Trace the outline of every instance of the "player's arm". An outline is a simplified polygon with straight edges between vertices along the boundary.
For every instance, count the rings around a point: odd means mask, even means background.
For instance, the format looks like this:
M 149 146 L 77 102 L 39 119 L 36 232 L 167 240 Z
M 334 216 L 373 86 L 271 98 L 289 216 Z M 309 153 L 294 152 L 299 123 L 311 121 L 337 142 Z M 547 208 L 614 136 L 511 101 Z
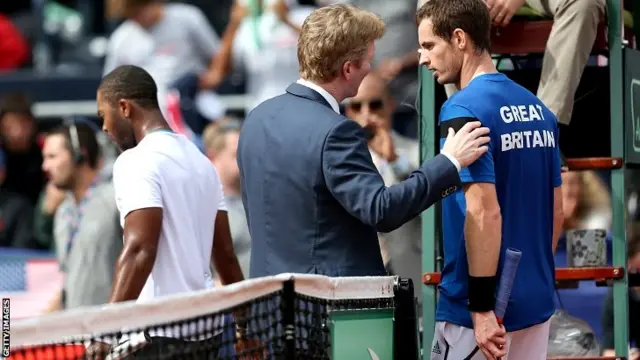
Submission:
M 467 206 L 464 230 L 469 271 L 469 307 L 472 312 L 486 312 L 492 310 L 495 302 L 494 295 L 497 282 L 496 273 L 500 254 L 501 242 L 502 219 L 494 183 L 484 183 L 480 182 L 463 185 L 464 192 Z
M 217 273 L 223 285 L 227 285 L 233 283 L 243 281 L 244 277 L 236 255 L 234 249 L 229 223 L 227 211 L 223 211 L 219 210 L 216 215 L 214 237 L 212 252 L 212 259 Z
M 556 250 L 558 243 L 559 238 L 561 234 L 564 220 L 563 204 L 563 200 L 561 186 L 559 186 L 554 188 L 554 204 L 553 227 L 552 247 L 554 255 Z
M 158 176 L 152 162 L 145 164 L 136 163 L 128 158 L 122 158 L 114 167 L 113 180 L 116 197 L 121 214 L 124 218 L 123 234 L 124 242 L 122 252 L 116 263 L 110 302 L 118 302 L 137 299 L 152 270 L 156 257 L 163 219 L 163 206 L 160 186 Z
M 493 154 L 493 144 L 489 142 L 489 150 L 473 163 L 459 172 L 466 202 L 464 232 L 468 266 L 468 308 L 471 313 L 476 339 L 481 350 L 487 358 L 503 356 L 504 351 L 500 347 L 506 343 L 506 330 L 498 325 L 494 312 L 495 300 L 495 292 L 497 285 L 497 270 L 500 254 L 502 235 L 502 219 L 495 186 L 495 172 Z M 462 106 L 450 106 L 445 113 L 447 121 L 441 121 L 441 138 L 449 127 L 456 128 L 469 121 L 478 121 L 475 117 Z
M 162 225 L 163 211 L 161 207 L 152 207 L 135 210 L 126 215 L 124 227 L 124 247 L 116 264 L 115 273 L 110 302 L 119 302 L 137 299 L 147 279 L 151 273 L 155 261 Z
M 466 211 L 464 229 L 469 272 L 468 276 L 469 290 L 469 308 L 472 313 L 492 311 L 495 303 L 494 295 L 496 284 L 496 274 L 501 244 L 502 219 L 495 187 L 495 174 L 493 154 L 493 144 L 489 142 L 489 150 L 476 161 L 459 172 L 466 202 Z M 441 111 L 440 129 L 441 145 L 443 147 L 449 127 L 457 130 L 469 122 L 480 121 L 477 117 L 464 106 L 455 104 L 445 104 Z

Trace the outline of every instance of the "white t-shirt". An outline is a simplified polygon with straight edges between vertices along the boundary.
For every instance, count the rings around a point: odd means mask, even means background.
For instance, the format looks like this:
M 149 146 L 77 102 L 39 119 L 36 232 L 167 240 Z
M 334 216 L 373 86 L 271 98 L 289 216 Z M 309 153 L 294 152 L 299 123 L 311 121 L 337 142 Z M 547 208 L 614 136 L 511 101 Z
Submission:
M 220 46 L 220 39 L 203 13 L 198 7 L 189 4 L 174 3 L 165 5 L 164 15 L 160 21 L 149 29 L 145 29 L 133 20 L 125 20 L 113 33 L 110 38 L 103 72 L 104 76 L 120 65 L 134 65 L 144 68 L 154 79 L 158 88 L 158 98 L 162 112 L 166 117 L 166 98 L 168 89 L 179 79 L 188 74 L 197 74 L 203 72 L 207 67 Z
M 161 207 L 163 211 L 162 228 L 155 262 L 152 270 L 137 301 L 142 302 L 165 295 L 206 289 L 214 286 L 210 269 L 215 220 L 218 210 L 226 211 L 222 187 L 215 168 L 193 143 L 184 136 L 166 131 L 157 131 L 146 136 L 136 147 L 126 151 L 119 156 L 114 165 L 113 177 L 117 208 L 120 212 L 120 220 L 123 227 L 125 218 L 129 213 L 138 209 L 154 207 Z

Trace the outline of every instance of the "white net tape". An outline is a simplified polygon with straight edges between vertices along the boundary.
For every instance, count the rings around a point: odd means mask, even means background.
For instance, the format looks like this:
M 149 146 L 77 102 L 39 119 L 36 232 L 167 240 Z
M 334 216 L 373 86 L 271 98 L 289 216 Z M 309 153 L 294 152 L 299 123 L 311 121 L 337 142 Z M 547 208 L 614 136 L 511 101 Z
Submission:
M 328 300 L 371 299 L 393 298 L 396 277 L 355 277 L 333 278 L 319 275 L 297 274 L 281 274 L 275 276 L 252 279 L 222 287 L 186 294 L 178 294 L 143 303 L 129 302 L 76 309 L 18 321 L 11 325 L 11 347 L 19 347 L 60 342 L 66 339 L 84 337 L 88 338 L 92 335 L 114 333 L 127 330 L 144 328 L 198 317 L 219 312 L 281 290 L 284 282 L 293 279 L 295 283 L 295 293 Z

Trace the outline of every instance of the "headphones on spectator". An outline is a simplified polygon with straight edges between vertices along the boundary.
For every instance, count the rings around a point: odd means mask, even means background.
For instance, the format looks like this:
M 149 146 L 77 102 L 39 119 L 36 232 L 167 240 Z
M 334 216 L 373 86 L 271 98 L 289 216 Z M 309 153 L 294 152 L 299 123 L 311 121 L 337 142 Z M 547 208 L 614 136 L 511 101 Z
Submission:
M 73 121 L 69 121 L 67 127 L 68 127 L 71 147 L 73 160 L 75 164 L 82 164 L 85 160 L 84 155 L 81 150 L 78 132 L 76 124 Z

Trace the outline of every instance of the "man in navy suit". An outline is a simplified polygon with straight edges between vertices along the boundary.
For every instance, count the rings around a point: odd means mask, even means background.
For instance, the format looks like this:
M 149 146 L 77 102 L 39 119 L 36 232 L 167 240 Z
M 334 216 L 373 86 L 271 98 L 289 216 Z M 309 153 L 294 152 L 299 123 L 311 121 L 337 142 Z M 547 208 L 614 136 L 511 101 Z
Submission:
M 480 127 L 480 122 L 469 122 L 456 133 L 451 128 L 441 154 L 426 162 L 403 182 L 386 187 L 372 160 L 363 129 L 354 121 L 340 115 L 338 104 L 347 98 L 355 96 L 362 80 L 369 73 L 374 52 L 374 42 L 383 35 L 386 26 L 376 14 L 349 5 L 339 4 L 316 9 L 304 22 L 298 41 L 298 57 L 301 79 L 287 88 L 285 94 L 263 102 L 248 115 L 240 136 L 238 154 L 243 200 L 252 239 L 251 277 L 269 276 L 285 272 L 320 274 L 331 276 L 372 276 L 385 274 L 377 233 L 392 231 L 419 214 L 433 204 L 456 191 L 460 186 L 459 171 L 487 152 L 488 129 Z M 392 166 L 404 165 L 392 160 Z

